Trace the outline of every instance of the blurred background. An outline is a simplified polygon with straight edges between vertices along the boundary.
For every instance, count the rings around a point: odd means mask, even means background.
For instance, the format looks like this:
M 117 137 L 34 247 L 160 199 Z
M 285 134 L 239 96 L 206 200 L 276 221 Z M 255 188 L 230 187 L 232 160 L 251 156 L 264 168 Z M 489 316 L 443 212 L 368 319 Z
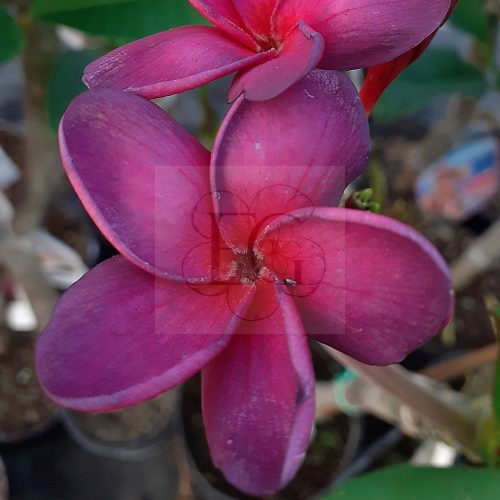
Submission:
M 126 42 L 179 25 L 205 23 L 186 0 L 0 0 L 0 500 L 146 500 L 247 498 L 230 487 L 210 462 L 201 419 L 199 380 L 195 378 L 184 386 L 150 402 L 115 414 L 85 415 L 58 409 L 44 396 L 37 382 L 32 362 L 36 335 L 47 322 L 57 297 L 91 267 L 114 253 L 89 219 L 65 178 L 58 154 L 56 130 L 60 117 L 73 97 L 86 90 L 81 82 L 82 69 L 93 59 Z M 496 331 L 500 316 L 500 40 L 498 28 L 500 0 L 460 0 L 457 9 L 425 54 L 399 77 L 378 103 L 370 120 L 374 148 L 367 174 L 348 189 L 349 203 L 359 204 L 359 191 L 370 187 L 369 197 L 385 214 L 418 228 L 437 246 L 451 266 L 457 298 L 455 317 L 443 333 L 404 362 L 408 369 L 417 371 L 438 365 L 438 380 L 453 382 L 453 387 L 477 398 L 489 392 L 497 354 Z M 441 443 L 409 437 L 404 425 L 395 426 L 383 421 L 378 406 L 361 400 L 356 408 L 345 408 L 333 393 L 350 376 L 318 346 L 312 346 L 318 384 L 318 423 L 304 466 L 288 488 L 273 498 L 286 499 L 321 498 L 343 481 L 364 472 L 395 463 L 451 464 L 466 460 L 456 450 Z M 205 87 L 157 102 L 209 147 L 228 107 L 226 97 L 230 80 L 223 79 Z M 357 86 L 363 84 L 363 71 L 351 74 Z

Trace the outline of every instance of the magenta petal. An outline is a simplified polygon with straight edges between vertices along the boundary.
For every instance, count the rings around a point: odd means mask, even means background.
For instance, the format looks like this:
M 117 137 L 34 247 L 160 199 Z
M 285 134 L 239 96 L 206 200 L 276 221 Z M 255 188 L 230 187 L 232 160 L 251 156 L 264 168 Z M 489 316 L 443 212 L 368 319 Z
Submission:
M 241 98 L 235 104 L 226 118 L 217 136 L 212 159 L 212 189 L 219 194 L 216 204 L 222 217 L 220 221 L 223 234 L 233 246 L 246 245 L 252 233 L 257 233 L 275 217 L 303 207 L 337 205 L 346 186 L 361 173 L 366 164 L 370 145 L 368 125 L 357 91 L 351 81 L 339 72 L 316 70 L 277 98 L 263 102 L 250 102 Z
M 277 2 L 276 0 L 232 0 L 243 21 L 248 28 L 257 38 L 268 35 L 271 27 L 270 24 L 271 17 Z
M 168 281 L 145 272 L 118 256 L 98 265 L 67 291 L 57 305 L 52 319 L 37 343 L 37 369 L 40 380 L 47 393 L 59 404 L 76 410 L 89 411 L 109 411 L 141 402 L 168 390 L 193 375 L 225 347 L 240 321 L 228 306 L 226 295 L 211 295 L 198 293 L 185 284 Z M 254 292 L 240 288 L 241 306 L 244 310 Z
M 199 86 L 239 70 L 266 60 L 273 54 L 268 52 L 258 54 L 234 41 L 214 27 L 187 26 L 163 32 L 138 40 L 117 49 L 91 63 L 85 70 L 84 81 L 89 88 L 110 88 L 132 92 L 150 99 L 176 94 Z
M 202 371 L 203 393 L 203 415 L 211 456 L 216 466 L 221 468 L 226 478 L 239 489 L 252 495 L 269 495 L 285 486 L 295 474 L 303 459 L 311 436 L 314 414 L 314 377 L 307 343 L 298 314 L 291 299 L 286 295 L 277 297 L 268 292 L 264 298 L 264 303 L 275 302 L 276 308 L 273 314 L 265 320 L 243 321 L 228 347 Z
M 273 98 L 286 90 L 317 66 L 323 54 L 324 48 L 324 40 L 320 34 L 311 30 L 306 24 L 300 23 L 298 27 L 289 35 L 282 49 L 275 58 L 269 60 L 237 75 L 230 89 L 229 100 L 233 102 L 242 92 L 249 101 L 262 101 Z
M 258 50 L 259 47 L 257 43 L 250 35 L 247 31 L 243 22 L 239 14 L 234 5 L 232 0 L 188 0 L 200 13 L 203 16 L 215 25 L 243 44 L 254 50 Z
M 311 217 L 308 210 L 296 212 L 291 217 L 276 222 L 276 228 L 266 237 L 296 243 L 301 241 L 314 242 L 321 250 L 315 259 L 303 258 L 300 267 L 300 280 L 315 285 L 309 289 L 301 283 L 296 288 L 304 292 L 295 299 L 309 336 L 344 352 L 365 363 L 382 365 L 400 362 L 410 353 L 441 331 L 450 319 L 453 303 L 449 271 L 443 259 L 427 240 L 410 227 L 389 218 L 367 212 L 334 208 L 318 208 Z
M 280 2 L 273 18 L 277 31 L 284 34 L 292 28 L 298 19 L 302 19 L 323 36 L 326 44 L 325 53 L 319 67 L 327 69 L 344 70 L 371 66 L 391 60 L 411 49 L 437 29 L 446 15 L 450 6 L 450 0 L 321 0 L 313 2 L 306 0 L 288 0 Z
M 199 200 L 209 192 L 209 152 L 156 105 L 134 95 L 112 90 L 101 89 L 82 94 L 72 103 L 63 118 L 60 129 L 60 145 L 63 162 L 69 177 L 83 204 L 102 232 L 120 252 L 143 268 L 179 280 L 203 279 L 209 276 L 209 260 L 192 262 L 187 269 L 184 261 L 193 248 L 207 240 L 193 224 L 192 214 Z M 208 226 L 206 233 L 211 234 Z

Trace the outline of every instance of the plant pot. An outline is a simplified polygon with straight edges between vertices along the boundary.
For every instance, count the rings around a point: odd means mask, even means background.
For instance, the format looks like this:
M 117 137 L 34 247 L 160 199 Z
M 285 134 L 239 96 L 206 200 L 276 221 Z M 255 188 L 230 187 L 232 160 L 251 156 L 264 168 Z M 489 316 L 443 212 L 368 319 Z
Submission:
M 8 500 L 8 484 L 6 471 L 3 462 L 1 458 L 0 459 L 0 500 Z
M 62 422 L 71 437 L 88 452 L 104 457 L 127 461 L 141 461 L 152 457 L 159 453 L 166 439 L 173 431 L 178 402 L 178 391 L 172 390 L 152 400 L 116 412 L 95 414 L 75 412 L 67 410 L 62 410 Z
M 317 426 L 303 465 L 296 476 L 284 490 L 266 499 L 285 500 L 310 500 L 319 497 L 329 489 L 336 479 L 346 468 L 356 455 L 361 438 L 361 428 L 359 419 L 340 415 L 329 421 Z M 225 480 L 222 474 L 213 464 L 210 457 L 205 436 L 201 412 L 201 398 L 200 377 L 195 377 L 185 384 L 183 393 L 180 429 L 186 450 L 186 457 L 190 469 L 192 490 L 195 498 L 203 500 L 256 499 L 237 490 Z
M 0 444 L 19 443 L 39 436 L 54 426 L 58 419 L 59 409 L 45 395 L 37 380 L 34 365 L 34 350 L 35 340 L 33 335 L 9 332 L 4 329 L 0 333 Z

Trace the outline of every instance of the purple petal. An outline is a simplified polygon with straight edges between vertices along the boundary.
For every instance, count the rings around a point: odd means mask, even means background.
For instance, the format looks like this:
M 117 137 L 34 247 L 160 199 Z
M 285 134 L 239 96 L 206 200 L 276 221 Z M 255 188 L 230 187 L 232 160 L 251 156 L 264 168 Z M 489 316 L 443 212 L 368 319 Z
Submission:
M 188 0 L 200 13 L 203 16 L 219 28 L 223 30 L 233 38 L 234 38 L 254 51 L 259 49 L 258 44 L 247 31 L 245 26 L 241 18 L 234 5 L 232 0 Z
M 267 60 L 274 55 L 273 51 L 258 54 L 228 37 L 221 31 L 213 27 L 185 26 L 153 35 L 133 42 L 117 49 L 91 63 L 85 70 L 84 81 L 89 88 L 110 88 L 132 92 L 150 99 L 176 94 L 202 85 L 239 70 Z
M 337 204 L 346 186 L 361 173 L 366 164 L 370 143 L 368 124 L 355 87 L 344 75 L 338 72 L 315 70 L 289 90 L 272 100 L 256 103 L 241 99 L 235 104 L 226 118 L 217 137 L 212 158 L 212 188 L 219 196 L 215 201 L 221 215 L 221 227 L 226 240 L 234 246 L 244 245 L 275 217 L 299 208 Z
M 256 293 L 261 294 L 253 308 L 258 308 L 261 303 L 265 309 L 271 303 L 277 305 L 274 313 L 266 319 L 243 321 L 228 347 L 202 371 L 203 393 L 203 416 L 212 459 L 231 483 L 244 492 L 255 495 L 269 495 L 285 486 L 295 474 L 303 459 L 311 436 L 314 414 L 314 377 L 307 342 L 295 307 L 290 298 L 261 290 Z
M 209 190 L 209 152 L 156 105 L 134 95 L 117 91 L 100 89 L 82 94 L 70 106 L 61 123 L 60 132 L 60 145 L 63 162 L 69 177 L 85 207 L 102 232 L 121 253 L 143 268 L 178 280 L 208 278 L 209 261 L 190 262 L 189 269 L 184 266 L 186 257 L 194 247 L 207 241 L 192 221 L 192 214 L 198 202 Z M 210 234 L 210 227 L 205 231 Z
M 109 411 L 132 405 L 151 398 L 174 387 L 197 372 L 227 345 L 240 320 L 228 306 L 225 294 L 208 295 L 197 292 L 183 283 L 172 282 L 146 273 L 119 256 L 98 265 L 67 291 L 57 305 L 52 319 L 37 343 L 37 369 L 42 385 L 52 399 L 64 406 L 80 411 Z M 254 293 L 241 286 L 240 291 L 241 306 L 244 310 Z M 204 285 L 209 290 L 213 285 Z
M 443 259 L 429 242 L 412 228 L 386 217 L 366 212 L 333 208 L 317 208 L 312 216 L 308 210 L 299 211 L 275 223 L 277 227 L 266 236 L 268 240 L 276 240 L 283 246 L 314 242 L 317 250 L 314 257 L 302 258 L 299 267 L 297 306 L 302 316 L 307 334 L 314 339 L 329 345 L 365 363 L 381 365 L 397 363 L 441 331 L 451 317 L 453 302 L 449 272 Z M 290 289 L 291 295 L 296 295 L 295 289 Z
M 229 100 L 233 102 L 242 92 L 249 101 L 263 101 L 279 95 L 305 76 L 317 65 L 323 55 L 324 47 L 324 40 L 320 34 L 310 29 L 307 25 L 300 23 L 298 27 L 289 35 L 276 57 L 251 68 L 237 75 L 230 89 Z
M 327 69 L 345 70 L 371 66 L 391 60 L 411 49 L 437 29 L 448 12 L 451 0 L 398 0 L 394 1 L 378 0 L 321 0 L 314 2 L 306 0 L 287 0 L 281 2 L 274 15 L 273 20 L 278 33 L 287 33 L 299 20 L 303 20 L 324 37 L 326 45 L 325 52 L 319 67 Z

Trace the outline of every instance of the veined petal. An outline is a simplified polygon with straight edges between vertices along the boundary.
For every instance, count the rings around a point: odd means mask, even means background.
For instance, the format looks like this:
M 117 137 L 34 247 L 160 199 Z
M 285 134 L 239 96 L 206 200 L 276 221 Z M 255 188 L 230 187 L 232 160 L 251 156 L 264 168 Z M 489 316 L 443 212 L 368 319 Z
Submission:
M 346 186 L 361 173 L 366 164 L 370 145 L 368 125 L 355 87 L 346 76 L 338 72 L 315 70 L 280 96 L 264 102 L 250 102 L 241 98 L 233 106 L 219 131 L 212 156 L 211 177 L 220 226 L 227 242 L 234 246 L 252 247 L 251 241 L 273 218 L 300 208 L 337 204 Z
M 236 9 L 232 0 L 188 0 L 197 9 L 200 14 L 219 28 L 223 30 L 236 40 L 254 50 L 258 50 L 259 47 L 257 43 L 250 35 L 247 31 L 245 25 Z
M 326 45 L 324 56 L 319 66 L 326 69 L 346 70 L 371 66 L 392 60 L 415 46 L 437 29 L 445 17 L 450 5 L 450 0 L 397 0 L 389 2 L 385 0 L 320 0 L 314 3 L 307 0 L 282 0 L 273 15 L 273 23 L 278 33 L 287 33 L 299 19 L 303 20 L 324 37 Z
M 142 402 L 170 389 L 194 374 L 223 349 L 238 326 L 240 319 L 228 306 L 225 294 L 208 295 L 197 292 L 183 283 L 172 282 L 152 275 L 131 264 L 122 257 L 117 256 L 99 265 L 88 273 L 65 293 L 56 308 L 52 320 L 43 332 L 37 344 L 37 368 L 40 381 L 50 397 L 63 406 L 80 411 L 110 411 Z M 240 305 L 244 311 L 251 300 L 253 290 L 240 286 Z M 205 285 L 208 290 L 213 285 Z
M 453 303 L 449 271 L 443 259 L 429 242 L 412 228 L 386 217 L 362 211 L 333 208 L 317 208 L 312 217 L 308 210 L 302 210 L 275 222 L 265 238 L 278 240 L 283 246 L 313 241 L 321 251 L 315 258 L 303 258 L 299 264 L 300 274 L 295 278 L 297 286 L 288 290 L 291 295 L 297 295 L 296 302 L 304 323 L 306 333 L 314 339 L 329 345 L 365 363 L 382 365 L 400 362 L 409 354 L 438 333 L 450 319 Z
M 206 280 L 210 275 L 210 257 L 189 262 L 189 268 L 185 264 L 186 256 L 198 245 L 208 240 L 199 228 L 193 225 L 192 214 L 199 200 L 209 192 L 209 152 L 171 118 L 157 106 L 137 96 L 114 90 L 99 89 L 85 93 L 75 99 L 64 116 L 60 128 L 60 144 L 62 159 L 70 180 L 88 212 L 108 240 L 126 257 L 144 269 L 177 280 Z M 205 233 L 211 235 L 211 230 L 208 226 Z M 207 225 L 211 222 L 205 219 Z
M 216 79 L 266 60 L 273 56 L 273 51 L 257 54 L 252 50 L 233 40 L 216 28 L 201 26 L 185 26 L 149 36 L 118 48 L 93 62 L 86 68 L 83 81 L 90 88 L 111 88 L 131 92 L 150 99 L 162 97 L 182 92 L 200 86 Z
M 229 100 L 233 102 L 240 94 L 244 93 L 246 99 L 253 101 L 264 101 L 277 96 L 289 88 L 315 68 L 322 57 L 324 50 L 324 40 L 320 34 L 312 30 L 304 23 L 300 23 L 289 35 L 280 52 L 273 58 L 238 74 L 232 84 L 229 95 Z
M 257 291 L 257 298 L 268 307 L 271 302 L 276 305 L 274 313 L 261 320 L 243 320 L 228 347 L 202 371 L 203 407 L 203 416 L 211 455 L 215 465 L 221 468 L 226 478 L 239 489 L 252 495 L 269 495 L 285 486 L 294 475 L 303 460 L 311 435 L 314 416 L 314 376 L 307 343 L 298 314 L 291 298 L 275 291 L 273 285 Z
M 270 31 L 270 23 L 271 17 L 278 0 L 232 0 L 241 18 L 251 33 L 252 32 L 258 40 L 258 36 L 267 36 Z

